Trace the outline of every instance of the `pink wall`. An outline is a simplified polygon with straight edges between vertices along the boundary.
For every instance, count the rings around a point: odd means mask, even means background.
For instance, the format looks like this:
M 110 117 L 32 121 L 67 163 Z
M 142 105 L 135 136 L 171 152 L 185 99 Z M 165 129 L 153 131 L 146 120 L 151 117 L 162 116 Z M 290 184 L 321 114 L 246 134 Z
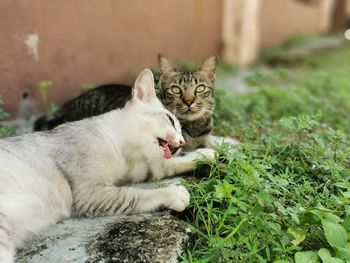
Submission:
M 6 101 L 5 109 L 12 113 L 16 113 L 21 94 L 26 90 L 38 96 L 37 84 L 42 80 L 52 80 L 54 85 L 49 92 L 49 100 L 60 103 L 80 93 L 82 83 L 90 83 L 101 84 L 110 82 L 131 83 L 137 73 L 145 67 L 157 68 L 157 54 L 162 53 L 175 60 L 200 60 L 212 54 L 219 54 L 222 46 L 222 28 L 224 8 L 223 0 L 64 0 L 54 1 L 32 0 L 5 0 L 0 2 L 0 95 Z M 329 17 L 319 5 L 306 5 L 294 0 L 259 0 L 257 32 L 259 42 L 256 49 L 262 49 L 278 45 L 295 34 L 315 34 L 327 30 Z M 28 43 L 28 35 L 38 36 L 37 57 L 29 51 Z M 237 23 L 232 34 L 242 26 Z M 233 36 L 233 40 L 236 44 L 240 36 Z M 334 0 L 320 0 L 331 4 Z M 232 13 L 236 15 L 236 9 Z
M 80 85 L 87 82 L 99 84 L 111 82 L 131 83 L 137 73 L 145 67 L 157 67 L 157 54 L 160 52 L 176 60 L 190 59 L 197 60 L 219 51 L 220 47 L 221 13 L 221 1 L 215 0 L 127 0 L 105 0 L 101 1 L 91 0 L 66 0 L 52 1 L 30 0 L 11 0 L 0 2 L 0 95 L 6 102 L 5 109 L 13 113 L 16 112 L 20 96 L 26 89 L 36 94 L 39 81 L 48 79 L 53 81 L 54 85 L 49 92 L 49 99 L 60 103 L 69 97 L 76 95 L 81 91 Z M 38 58 L 29 53 L 28 47 L 25 42 L 29 34 L 36 34 L 39 40 L 38 45 Z

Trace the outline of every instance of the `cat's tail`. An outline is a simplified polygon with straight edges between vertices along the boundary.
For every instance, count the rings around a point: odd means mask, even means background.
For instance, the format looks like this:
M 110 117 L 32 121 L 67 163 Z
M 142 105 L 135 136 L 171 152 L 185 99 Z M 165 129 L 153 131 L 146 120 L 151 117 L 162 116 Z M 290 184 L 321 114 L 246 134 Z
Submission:
M 3 263 L 10 263 L 14 262 L 15 254 L 15 242 L 12 235 L 13 231 L 11 227 L 5 214 L 1 213 L 1 210 L 0 213 L 0 262 Z
M 64 123 L 64 119 L 61 117 L 49 117 L 45 115 L 40 117 L 34 122 L 34 125 L 33 130 L 36 131 L 41 131 L 50 130 L 54 128 L 59 125 Z

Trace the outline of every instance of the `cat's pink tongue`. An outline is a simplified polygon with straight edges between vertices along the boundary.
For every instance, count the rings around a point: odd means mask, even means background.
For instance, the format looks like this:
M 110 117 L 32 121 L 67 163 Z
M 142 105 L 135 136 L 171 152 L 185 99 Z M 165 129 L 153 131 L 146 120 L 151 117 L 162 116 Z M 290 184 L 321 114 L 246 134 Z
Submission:
M 164 156 L 166 159 L 170 159 L 172 156 L 172 155 L 167 142 L 163 141 L 162 140 L 161 144 L 163 148 Z

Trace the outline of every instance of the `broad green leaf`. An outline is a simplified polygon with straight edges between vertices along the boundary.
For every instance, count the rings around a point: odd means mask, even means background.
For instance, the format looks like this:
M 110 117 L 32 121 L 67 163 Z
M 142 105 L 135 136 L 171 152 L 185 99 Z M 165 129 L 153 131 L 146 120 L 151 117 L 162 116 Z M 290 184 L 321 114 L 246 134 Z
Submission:
M 320 204 L 319 203 L 316 207 L 316 209 L 312 210 L 314 213 L 320 214 L 321 217 L 324 213 L 328 212 L 330 213 L 334 212 L 332 210 L 327 208 Z
M 344 192 L 342 193 L 344 197 L 348 198 L 349 200 L 350 198 L 350 192 L 348 191 L 346 192 Z
M 297 246 L 298 245 L 303 241 L 305 240 L 306 236 L 306 232 L 303 230 L 299 228 L 295 227 L 289 227 L 287 231 L 287 233 L 291 234 L 294 238 L 295 239 L 291 241 L 293 245 Z
M 303 223 L 316 224 L 320 223 L 320 217 L 316 214 L 310 211 L 308 212 L 307 212 L 302 215 L 301 220 Z
M 350 205 L 345 205 L 345 212 L 347 216 L 350 216 Z M 350 186 L 349 185 L 349 187 L 350 187 Z
M 342 220 L 337 216 L 331 213 L 327 212 L 322 215 L 322 220 L 324 220 L 331 223 L 340 223 Z
M 347 233 L 345 229 L 342 225 L 336 223 L 332 223 L 325 220 L 322 220 L 322 224 L 325 235 L 328 242 L 332 247 L 340 247 L 344 248 L 346 246 L 347 238 Z
M 332 257 L 328 249 L 322 248 L 318 251 L 318 254 L 322 261 L 322 263 L 344 263 L 344 261 L 343 260 L 338 258 Z
M 272 222 L 266 222 L 266 226 L 267 226 L 272 230 L 277 233 L 280 231 L 281 231 L 281 226 L 279 224 Z
M 336 253 L 335 255 L 339 258 L 343 259 L 344 260 L 349 260 L 350 258 L 350 252 L 349 248 L 336 248 Z
M 290 215 L 292 220 L 297 224 L 299 225 L 300 224 L 300 220 L 299 219 L 298 214 L 289 212 L 289 216 Z
M 349 232 L 350 232 L 350 216 L 347 216 L 344 220 L 342 224 L 343 227 Z
M 50 110 L 52 114 L 56 113 L 60 108 L 59 107 L 55 102 L 50 102 Z
M 301 252 L 297 252 L 294 257 L 295 261 L 295 263 L 320 263 L 319 258 L 316 252 L 310 251 L 303 251 Z

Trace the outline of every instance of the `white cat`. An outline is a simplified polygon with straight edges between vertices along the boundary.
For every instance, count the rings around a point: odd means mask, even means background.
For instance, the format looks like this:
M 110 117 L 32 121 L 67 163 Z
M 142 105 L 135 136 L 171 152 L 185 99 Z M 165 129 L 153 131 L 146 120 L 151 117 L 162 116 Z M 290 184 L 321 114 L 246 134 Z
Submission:
M 46 227 L 72 215 L 91 216 L 147 212 L 163 207 L 182 212 L 188 205 L 190 196 L 185 187 L 172 185 L 161 189 L 144 189 L 128 186 L 118 186 L 118 183 L 137 182 L 150 178 L 162 178 L 196 169 L 196 159 L 201 155 L 213 160 L 216 151 L 209 149 L 201 149 L 181 157 L 171 155 L 175 150 L 184 143 L 179 122 L 172 113 L 165 109 L 156 97 L 153 76 L 149 69 L 145 69 L 138 77 L 133 88 L 133 96 L 123 109 L 117 110 L 92 118 L 65 124 L 49 132 L 32 133 L 0 140 L 0 262 L 13 262 L 16 248 L 28 236 L 39 233 Z

